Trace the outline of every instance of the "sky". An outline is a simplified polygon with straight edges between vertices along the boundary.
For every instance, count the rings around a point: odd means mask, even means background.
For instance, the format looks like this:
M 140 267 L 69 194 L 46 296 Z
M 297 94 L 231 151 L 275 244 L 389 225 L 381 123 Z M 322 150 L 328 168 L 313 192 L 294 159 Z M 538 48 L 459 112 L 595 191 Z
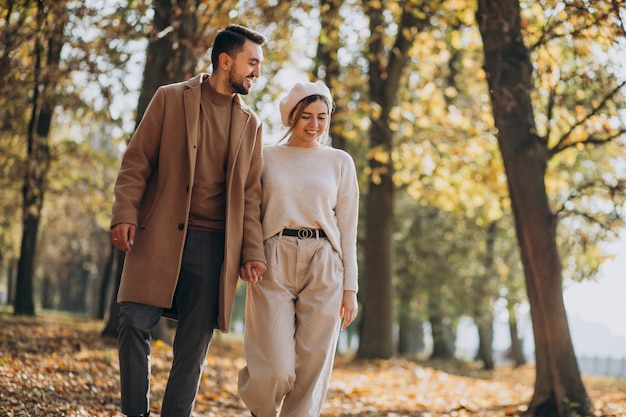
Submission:
M 603 264 L 595 281 L 587 281 L 580 283 L 569 282 L 564 285 L 563 297 L 567 313 L 569 328 L 576 357 L 601 358 L 626 359 L 626 229 L 620 234 L 620 239 L 605 247 L 606 254 L 614 254 L 616 258 Z M 462 318 L 457 331 L 457 346 L 459 355 L 472 358 L 475 354 L 478 343 L 476 328 L 470 318 Z M 507 315 L 502 311 L 498 311 L 494 324 L 494 349 L 497 355 L 510 347 L 510 338 Z M 518 312 L 518 332 L 523 341 L 527 358 L 532 358 L 534 350 L 533 334 L 529 311 Z M 428 347 L 432 341 L 426 340 Z
M 621 233 L 619 240 L 608 246 L 607 252 L 616 255 L 614 259 L 606 262 L 602 266 L 597 280 L 580 283 L 567 283 L 564 292 L 564 299 L 575 349 L 577 353 L 592 354 L 626 358 L 626 230 Z M 604 327 L 608 332 L 604 332 L 599 326 Z

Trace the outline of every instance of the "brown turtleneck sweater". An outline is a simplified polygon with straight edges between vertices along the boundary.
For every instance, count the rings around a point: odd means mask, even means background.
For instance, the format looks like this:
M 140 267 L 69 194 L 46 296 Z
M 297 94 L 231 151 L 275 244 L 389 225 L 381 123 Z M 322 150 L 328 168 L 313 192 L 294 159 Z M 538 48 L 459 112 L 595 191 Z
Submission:
M 231 113 L 233 96 L 220 94 L 212 87 L 207 78 L 203 83 L 201 89 L 201 113 L 199 129 L 195 182 L 193 186 L 189 222 L 189 228 L 198 230 L 219 231 L 224 230 L 226 193 L 225 188 Z

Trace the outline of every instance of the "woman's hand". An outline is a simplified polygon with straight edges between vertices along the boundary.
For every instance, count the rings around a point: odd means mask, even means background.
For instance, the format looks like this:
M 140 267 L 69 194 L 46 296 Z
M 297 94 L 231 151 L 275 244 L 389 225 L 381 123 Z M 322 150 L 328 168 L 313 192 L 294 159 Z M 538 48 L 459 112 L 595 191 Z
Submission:
M 340 311 L 340 316 L 343 320 L 341 328 L 343 330 L 347 328 L 354 320 L 358 313 L 358 306 L 357 299 L 355 291 L 349 291 L 347 290 L 343 292 L 343 296 L 342 303 Z

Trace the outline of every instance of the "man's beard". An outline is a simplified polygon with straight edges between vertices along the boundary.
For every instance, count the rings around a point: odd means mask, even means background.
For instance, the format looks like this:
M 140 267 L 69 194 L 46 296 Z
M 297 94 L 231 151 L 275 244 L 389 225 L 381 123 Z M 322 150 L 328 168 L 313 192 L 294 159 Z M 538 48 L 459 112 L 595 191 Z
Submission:
M 230 72 L 229 73 L 229 83 L 234 93 L 240 94 L 243 95 L 247 95 L 249 92 L 249 88 L 246 87 L 244 83 L 246 77 L 242 77 L 238 80 L 236 80 L 232 71 Z

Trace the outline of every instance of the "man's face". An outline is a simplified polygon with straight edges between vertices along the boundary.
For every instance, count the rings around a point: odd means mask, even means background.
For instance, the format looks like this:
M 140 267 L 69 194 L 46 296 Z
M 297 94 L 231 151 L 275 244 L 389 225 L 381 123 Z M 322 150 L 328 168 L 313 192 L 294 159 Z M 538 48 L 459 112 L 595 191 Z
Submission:
M 233 92 L 238 94 L 247 95 L 255 79 L 259 77 L 261 73 L 261 67 L 263 60 L 263 51 L 261 46 L 247 39 L 242 49 L 233 59 L 232 65 L 228 77 L 229 84 Z

